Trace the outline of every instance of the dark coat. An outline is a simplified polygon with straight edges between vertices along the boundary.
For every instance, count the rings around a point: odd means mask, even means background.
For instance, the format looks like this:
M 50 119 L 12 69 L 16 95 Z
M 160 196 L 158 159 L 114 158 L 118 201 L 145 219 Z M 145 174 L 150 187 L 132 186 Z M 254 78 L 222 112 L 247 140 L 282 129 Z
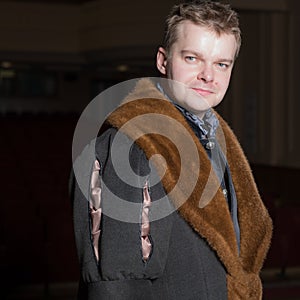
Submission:
M 74 207 L 74 218 L 75 234 L 81 269 L 81 299 L 235 299 L 262 299 L 262 289 L 259 274 L 269 246 L 272 229 L 271 221 L 259 195 L 246 159 L 234 135 L 226 123 L 219 117 L 222 132 L 218 134 L 230 168 L 238 202 L 238 214 L 241 233 L 240 255 L 238 252 L 237 243 L 229 210 L 225 198 L 211 169 L 211 164 L 201 144 L 183 117 L 171 103 L 160 99 L 164 98 L 149 80 L 142 80 L 122 106 L 109 116 L 106 124 L 108 128 L 98 139 L 96 145 L 96 155 L 101 167 L 102 192 L 101 196 L 103 209 L 99 247 L 99 260 L 96 259 L 92 244 L 91 223 L 89 212 L 89 205 L 78 186 L 75 190 Z M 150 218 L 150 238 L 152 249 L 149 259 L 143 259 L 141 245 L 141 223 L 137 221 L 127 222 L 125 220 L 141 213 L 144 178 L 149 178 L 151 172 L 155 174 L 150 190 L 153 205 Z M 118 136 L 120 153 L 128 151 L 130 165 L 137 176 L 130 176 L 131 185 L 126 184 L 115 171 L 110 151 L 117 132 L 122 132 Z M 111 209 L 115 211 L 119 206 L 112 195 L 136 204 L 129 212 L 121 212 L 118 218 Z M 178 137 L 182 137 L 188 133 L 190 140 L 185 141 L 183 147 L 188 154 L 183 159 L 175 146 Z M 172 122 L 154 122 L 153 113 Z M 157 156 L 151 162 L 154 166 L 154 172 L 149 165 L 149 160 L 156 154 L 162 155 L 164 162 Z M 161 134 L 153 134 L 161 131 L 162 126 L 167 134 L 168 140 Z M 154 206 L 166 195 L 164 205 Z M 188 149 L 189 141 L 194 145 L 196 149 Z M 159 217 L 163 209 L 167 210 L 163 217 Z M 196 150 L 196 155 L 189 155 L 189 151 Z M 139 120 L 134 117 L 147 116 Z M 149 113 L 151 118 L 147 121 Z

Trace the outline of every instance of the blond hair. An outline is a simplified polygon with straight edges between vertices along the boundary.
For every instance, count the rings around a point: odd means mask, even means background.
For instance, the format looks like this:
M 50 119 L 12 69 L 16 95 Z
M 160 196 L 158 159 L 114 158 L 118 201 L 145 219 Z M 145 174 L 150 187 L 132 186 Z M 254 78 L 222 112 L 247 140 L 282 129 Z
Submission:
M 187 1 L 173 6 L 166 20 L 166 27 L 163 45 L 166 51 L 167 55 L 169 55 L 172 45 L 177 41 L 177 29 L 179 24 L 186 20 L 208 28 L 215 32 L 219 35 L 224 34 L 233 34 L 235 38 L 237 47 L 235 55 L 235 59 L 238 55 L 241 44 L 241 32 L 239 26 L 239 21 L 237 13 L 227 4 L 219 3 L 220 2 L 194 0 L 192 1 Z

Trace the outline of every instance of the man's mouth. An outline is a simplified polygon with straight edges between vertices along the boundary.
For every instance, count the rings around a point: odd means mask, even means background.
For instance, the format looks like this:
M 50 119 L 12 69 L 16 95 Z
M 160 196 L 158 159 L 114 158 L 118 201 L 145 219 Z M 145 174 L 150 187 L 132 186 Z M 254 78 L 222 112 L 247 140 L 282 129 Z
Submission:
M 192 88 L 192 90 L 193 90 L 202 96 L 208 96 L 214 93 L 213 92 L 213 91 L 209 89 L 197 88 Z

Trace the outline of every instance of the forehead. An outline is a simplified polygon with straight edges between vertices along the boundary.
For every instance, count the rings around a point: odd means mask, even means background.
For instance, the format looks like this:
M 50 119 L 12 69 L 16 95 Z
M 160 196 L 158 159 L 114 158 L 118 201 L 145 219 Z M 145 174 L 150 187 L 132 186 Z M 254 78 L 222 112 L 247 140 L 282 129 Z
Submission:
M 237 45 L 235 37 L 233 34 L 223 33 L 217 33 L 216 31 L 209 27 L 196 24 L 190 21 L 184 21 L 178 24 L 177 29 L 176 39 L 172 47 L 179 48 L 188 48 L 188 50 L 194 50 L 200 52 L 207 50 L 208 51 L 217 51 L 225 53 L 230 56 L 234 56 L 237 48 Z

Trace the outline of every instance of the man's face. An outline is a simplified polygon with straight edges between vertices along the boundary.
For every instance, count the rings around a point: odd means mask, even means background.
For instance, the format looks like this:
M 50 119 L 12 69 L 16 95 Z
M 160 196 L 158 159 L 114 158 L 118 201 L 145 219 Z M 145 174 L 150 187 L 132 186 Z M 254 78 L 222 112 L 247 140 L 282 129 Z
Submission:
M 177 40 L 171 47 L 170 53 L 166 53 L 165 49 L 159 48 L 157 55 L 157 67 L 161 73 L 173 82 L 170 87 L 172 95 L 177 103 L 200 117 L 202 117 L 206 110 L 219 104 L 222 100 L 228 87 L 233 66 L 236 49 L 237 45 L 233 34 L 223 34 L 219 36 L 216 33 L 205 27 L 197 25 L 189 21 L 185 21 L 178 25 L 177 32 Z M 182 84 L 176 84 L 177 81 Z

